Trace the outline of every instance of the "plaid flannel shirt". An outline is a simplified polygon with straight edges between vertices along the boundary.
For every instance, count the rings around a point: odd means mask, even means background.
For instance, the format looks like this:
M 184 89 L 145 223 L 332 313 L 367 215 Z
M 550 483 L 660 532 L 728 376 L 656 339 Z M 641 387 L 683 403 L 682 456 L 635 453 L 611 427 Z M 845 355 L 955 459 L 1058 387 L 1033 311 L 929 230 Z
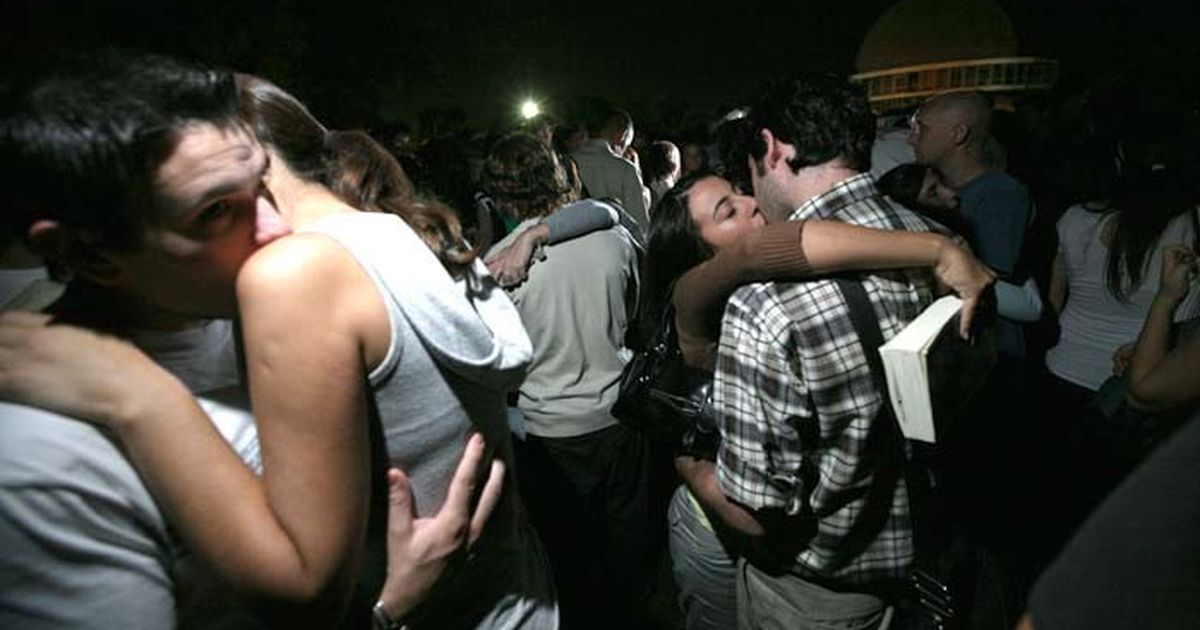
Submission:
M 725 495 L 752 510 L 780 510 L 799 518 L 797 557 L 772 559 L 799 573 L 839 584 L 865 585 L 904 576 L 913 558 L 912 527 L 903 473 L 895 465 L 883 470 L 876 419 L 882 403 L 842 295 L 832 280 L 817 279 L 804 282 L 759 283 L 742 287 L 729 299 L 724 315 L 714 379 L 714 396 L 722 437 L 717 464 L 718 481 Z M 926 221 L 880 196 L 868 174 L 845 180 L 798 209 L 790 219 L 820 218 L 884 229 L 930 230 Z M 927 270 L 909 269 L 859 275 L 887 340 L 931 304 L 934 280 Z

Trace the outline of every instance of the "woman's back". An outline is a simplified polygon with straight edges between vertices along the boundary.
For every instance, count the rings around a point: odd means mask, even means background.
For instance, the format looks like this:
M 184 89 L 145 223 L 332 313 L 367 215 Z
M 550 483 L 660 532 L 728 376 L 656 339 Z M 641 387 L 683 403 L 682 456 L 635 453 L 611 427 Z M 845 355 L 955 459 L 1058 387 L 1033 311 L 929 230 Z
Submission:
M 1107 263 L 1110 250 L 1106 233 L 1114 214 L 1095 211 L 1077 205 L 1068 209 L 1058 223 L 1059 249 L 1068 279 L 1068 295 L 1060 320 L 1061 332 L 1059 342 L 1047 354 L 1047 365 L 1053 373 L 1063 379 L 1090 389 L 1097 389 L 1111 374 L 1111 356 L 1119 346 L 1135 341 L 1158 287 L 1161 269 L 1162 249 L 1172 245 L 1194 246 L 1194 220 L 1189 212 L 1181 213 L 1167 224 L 1154 247 L 1147 251 L 1143 276 L 1137 288 L 1127 292 L 1126 301 L 1118 300 L 1109 289 L 1107 281 Z M 1177 312 L 1176 322 L 1200 315 L 1200 296 L 1193 290 Z
M 434 515 L 444 502 L 449 483 L 471 431 L 483 434 L 491 452 L 509 453 L 505 406 L 505 393 L 519 381 L 529 357 L 528 341 L 515 310 L 500 290 L 472 289 L 467 281 L 455 281 L 407 224 L 392 214 L 357 212 L 325 217 L 309 228 L 332 238 L 350 252 L 373 280 L 387 310 L 391 329 L 389 349 L 381 364 L 369 367 L 369 380 L 392 464 L 406 470 L 411 480 L 418 516 Z M 421 621 L 440 628 L 503 627 L 553 628 L 558 625 L 550 574 L 543 552 L 526 524 L 510 465 L 504 493 L 471 557 L 442 582 L 416 614 Z

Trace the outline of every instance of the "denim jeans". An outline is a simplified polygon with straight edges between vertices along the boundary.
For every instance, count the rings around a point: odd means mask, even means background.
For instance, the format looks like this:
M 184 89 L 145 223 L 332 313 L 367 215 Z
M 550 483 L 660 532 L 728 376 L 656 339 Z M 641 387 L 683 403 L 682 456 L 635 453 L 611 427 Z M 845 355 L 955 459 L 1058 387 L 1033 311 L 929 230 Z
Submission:
M 674 579 L 679 590 L 679 604 L 684 614 L 686 630 L 730 630 L 736 627 L 736 565 L 710 527 L 705 523 L 686 485 L 680 485 L 673 496 L 668 510 L 669 544 Z

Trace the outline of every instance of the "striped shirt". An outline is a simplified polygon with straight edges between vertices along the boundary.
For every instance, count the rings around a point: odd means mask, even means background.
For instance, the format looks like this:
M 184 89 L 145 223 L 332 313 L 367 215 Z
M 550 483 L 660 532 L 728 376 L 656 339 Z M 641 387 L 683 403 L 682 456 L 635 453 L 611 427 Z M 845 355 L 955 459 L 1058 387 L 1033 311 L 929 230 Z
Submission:
M 719 485 L 727 497 L 754 510 L 778 510 L 800 519 L 796 558 L 774 558 L 796 573 L 838 584 L 864 585 L 904 576 L 913 558 L 912 527 L 902 469 L 880 464 L 887 456 L 880 443 L 882 397 L 876 389 L 844 299 L 833 280 L 819 279 L 805 282 L 759 283 L 742 287 L 729 299 L 724 316 L 714 379 L 714 395 L 722 436 L 717 465 Z M 921 218 L 881 197 L 868 174 L 847 179 L 799 208 L 790 219 L 832 219 L 869 227 L 925 231 L 930 228 Z M 932 302 L 933 278 L 926 270 L 909 269 L 860 275 L 886 340 L 894 335 Z

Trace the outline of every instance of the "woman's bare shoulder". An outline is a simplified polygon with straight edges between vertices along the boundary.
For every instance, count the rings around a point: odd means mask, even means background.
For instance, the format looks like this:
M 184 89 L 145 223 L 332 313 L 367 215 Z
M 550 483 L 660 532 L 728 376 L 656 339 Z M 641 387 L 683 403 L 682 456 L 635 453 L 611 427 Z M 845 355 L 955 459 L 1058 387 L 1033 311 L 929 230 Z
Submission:
M 243 266 L 238 275 L 238 286 L 239 296 L 248 291 L 261 291 L 271 294 L 317 289 L 327 292 L 336 291 L 344 281 L 364 273 L 350 252 L 329 236 L 317 233 L 296 233 L 268 244 L 251 256 Z

